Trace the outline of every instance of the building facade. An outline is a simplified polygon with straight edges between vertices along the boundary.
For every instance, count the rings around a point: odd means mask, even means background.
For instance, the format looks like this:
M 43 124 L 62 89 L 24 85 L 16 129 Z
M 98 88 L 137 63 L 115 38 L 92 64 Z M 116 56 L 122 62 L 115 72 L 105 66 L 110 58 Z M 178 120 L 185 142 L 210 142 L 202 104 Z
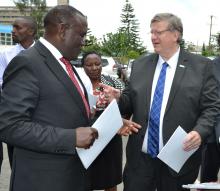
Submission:
M 0 6 L 0 45 L 12 45 L 13 43 L 11 33 L 12 28 L 12 24 L 16 18 L 23 16 L 30 16 L 31 12 L 31 9 L 27 10 L 26 11 L 21 13 L 17 7 L 13 6 Z M 58 5 L 69 4 L 69 0 L 57 0 L 57 3 Z

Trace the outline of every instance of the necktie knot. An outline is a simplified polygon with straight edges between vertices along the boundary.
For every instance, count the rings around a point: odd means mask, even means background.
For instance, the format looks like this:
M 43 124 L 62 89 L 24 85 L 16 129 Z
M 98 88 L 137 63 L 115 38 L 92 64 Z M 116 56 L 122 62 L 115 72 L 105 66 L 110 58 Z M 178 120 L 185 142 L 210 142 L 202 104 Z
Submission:
M 166 68 L 170 65 L 166 62 L 164 62 L 162 66 L 162 67 Z
M 61 59 L 60 57 L 60 61 L 64 64 L 66 65 L 64 66 L 70 65 L 70 63 L 66 58 L 62 57 Z

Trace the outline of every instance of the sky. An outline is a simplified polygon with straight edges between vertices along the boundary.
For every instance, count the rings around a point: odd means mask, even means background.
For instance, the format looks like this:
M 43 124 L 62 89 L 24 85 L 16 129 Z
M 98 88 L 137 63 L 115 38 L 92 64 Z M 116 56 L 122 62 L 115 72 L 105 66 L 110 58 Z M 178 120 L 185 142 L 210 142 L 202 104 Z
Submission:
M 184 28 L 183 37 L 186 42 L 191 42 L 197 45 L 201 45 L 204 43 L 208 46 L 210 30 L 211 16 L 213 16 L 212 21 L 212 34 L 215 34 L 220 31 L 220 13 L 218 5 L 220 0 L 154 0 L 150 2 L 146 0 L 129 0 L 129 1 L 134 9 L 134 13 L 139 23 L 139 35 L 144 45 L 148 50 L 152 49 L 150 38 L 150 21 L 155 14 L 163 12 L 169 12 L 175 14 L 182 19 L 183 27 Z M 92 35 L 93 35 L 100 39 L 107 33 L 111 32 L 115 33 L 121 24 L 120 17 L 123 8 L 125 4 L 125 0 L 69 0 L 70 4 L 82 12 L 88 19 L 88 27 L 90 28 Z M 13 5 L 13 0 L 0 0 L 0 6 L 9 5 Z M 56 0 L 47 0 L 47 5 L 52 6 L 56 5 Z

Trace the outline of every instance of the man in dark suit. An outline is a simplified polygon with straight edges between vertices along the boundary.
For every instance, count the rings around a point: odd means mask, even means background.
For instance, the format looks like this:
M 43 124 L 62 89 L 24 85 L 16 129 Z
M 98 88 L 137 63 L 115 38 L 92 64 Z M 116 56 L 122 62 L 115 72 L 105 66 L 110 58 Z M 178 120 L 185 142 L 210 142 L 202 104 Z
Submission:
M 61 5 L 53 8 L 47 13 L 44 19 L 45 34 L 35 45 L 17 56 L 13 59 L 5 70 L 2 90 L 2 94 L 0 106 L 0 140 L 14 146 L 13 162 L 10 189 L 12 191 L 71 191 L 75 190 L 80 191 L 90 190 L 87 178 L 87 173 L 82 164 L 76 152 L 76 147 L 83 148 L 89 148 L 97 137 L 97 131 L 89 126 L 90 122 L 87 99 L 85 88 L 78 75 L 70 65 L 68 61 L 77 57 L 84 42 L 87 29 L 87 21 L 85 16 L 73 7 L 66 5 Z
M 154 16 L 151 22 L 151 39 L 156 53 L 149 56 L 144 56 L 136 60 L 133 64 L 130 79 L 130 83 L 121 96 L 119 102 L 119 106 L 122 114 L 131 114 L 134 122 L 139 123 L 142 127 L 138 134 L 135 134 L 129 137 L 126 153 L 127 157 L 124 173 L 124 191 L 156 191 L 178 191 L 183 190 L 182 185 L 194 182 L 197 178 L 201 159 L 201 152 L 200 145 L 212 131 L 215 121 L 215 117 L 219 111 L 218 86 L 213 74 L 213 67 L 211 61 L 201 56 L 195 55 L 187 52 L 182 49 L 179 44 L 182 40 L 183 28 L 181 20 L 175 15 L 168 13 L 162 13 Z M 167 142 L 179 125 L 188 133 L 183 142 L 183 148 L 186 152 L 196 148 L 199 148 L 187 161 L 178 174 L 157 158 L 157 154 Z M 155 110 L 155 100 L 160 98 L 159 108 L 154 114 L 151 110 Z M 152 130 L 156 131 L 154 136 Z M 157 115 L 157 120 L 153 117 Z M 162 85 L 158 88 L 158 84 Z
M 202 161 L 201 166 L 200 181 L 203 182 L 214 182 L 218 181 L 218 174 L 220 166 L 220 151 L 219 144 L 216 144 L 220 142 L 219 141 L 220 133 L 219 135 L 220 129 L 220 116 L 218 113 L 218 117 L 216 119 L 216 125 L 215 125 L 212 133 L 211 136 L 209 136 L 205 144 L 204 145 L 202 155 Z M 219 88 L 220 86 L 220 57 L 218 57 L 213 60 L 214 66 L 214 73 L 219 84 Z M 220 35 L 219 35 L 217 40 L 218 42 L 219 48 L 220 46 Z M 220 88 L 219 90 L 219 96 L 220 94 Z

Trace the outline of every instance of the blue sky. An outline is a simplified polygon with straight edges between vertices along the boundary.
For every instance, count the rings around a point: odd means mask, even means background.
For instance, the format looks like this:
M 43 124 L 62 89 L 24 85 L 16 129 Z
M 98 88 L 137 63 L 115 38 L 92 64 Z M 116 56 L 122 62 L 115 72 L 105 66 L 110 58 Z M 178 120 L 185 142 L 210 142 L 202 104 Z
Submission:
M 184 39 L 195 44 L 202 45 L 204 41 L 204 43 L 208 44 L 209 37 L 210 21 L 210 16 L 213 15 L 213 22 L 212 33 L 214 34 L 220 31 L 220 12 L 218 6 L 220 0 L 153 0 L 149 5 L 149 1 L 143 0 L 129 0 L 133 7 L 136 18 L 139 22 L 140 37 L 149 50 L 152 48 L 149 35 L 150 27 L 150 21 L 153 16 L 157 13 L 162 12 L 170 12 L 175 14 L 179 16 L 182 20 L 184 28 Z M 120 16 L 123 7 L 125 3 L 125 0 L 70 0 L 70 4 L 75 7 L 88 16 L 88 23 L 93 35 L 101 39 L 103 35 L 109 32 L 115 32 L 120 25 Z M 11 0 L 1 0 L 0 5 L 9 5 L 9 2 L 14 2 Z M 56 5 L 56 0 L 47 0 L 48 5 L 52 6 Z

